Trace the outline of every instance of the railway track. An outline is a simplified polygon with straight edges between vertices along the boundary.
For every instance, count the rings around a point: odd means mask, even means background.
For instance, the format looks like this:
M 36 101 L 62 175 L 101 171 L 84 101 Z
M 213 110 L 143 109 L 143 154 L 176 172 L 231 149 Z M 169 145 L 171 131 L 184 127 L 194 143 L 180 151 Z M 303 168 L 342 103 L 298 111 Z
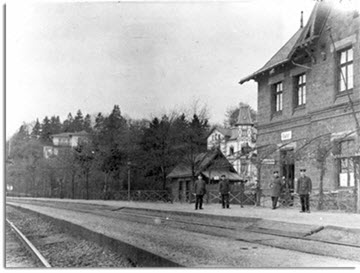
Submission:
M 8 267 L 20 267 L 24 268 L 33 267 L 39 268 L 44 267 L 60 268 L 69 267 L 130 267 L 139 266 L 127 259 L 123 253 L 118 253 L 93 241 L 88 238 L 80 236 L 74 236 L 70 230 L 61 228 L 56 221 L 44 217 L 31 211 L 25 211 L 12 206 L 7 205 L 6 210 L 7 219 L 6 224 L 7 229 L 6 240 L 8 243 L 6 249 L 6 255 L 9 260 Z M 18 252 L 11 251 L 14 247 L 15 241 L 13 244 L 14 239 L 26 252 L 26 257 L 19 257 L 25 255 L 17 251 Z M 35 260 L 32 264 L 27 260 Z
M 268 246 L 311 254 L 333 257 L 357 261 L 360 261 L 360 245 L 347 242 L 328 240 L 312 237 L 314 233 L 322 232 L 323 227 L 314 231 L 304 234 L 299 234 L 287 233 L 281 230 L 257 227 L 257 221 L 262 220 L 257 218 L 241 219 L 237 220 L 233 219 L 225 221 L 223 216 L 218 219 L 210 219 L 203 215 L 187 213 L 149 210 L 145 209 L 133 209 L 125 207 L 116 208 L 108 206 L 95 205 L 73 204 L 71 206 L 58 203 L 58 204 L 50 204 L 49 206 L 60 209 L 65 209 L 91 215 L 111 218 L 120 221 L 135 222 L 133 223 L 152 225 L 184 230 L 228 239 L 236 241 L 240 241 L 258 245 Z M 344 253 L 352 253 L 349 255 Z
M 17 238 L 19 243 L 21 244 L 21 246 L 25 247 L 28 253 L 35 261 L 33 262 L 40 267 L 51 268 L 51 266 L 49 263 L 43 256 L 40 252 L 31 242 L 12 222 L 7 219 L 6 218 L 6 223 L 11 229 Z M 24 266 L 32 264 L 27 261 L 22 263 L 21 267 Z
M 260 234 L 265 234 L 277 236 L 286 238 L 293 239 L 308 241 L 319 242 L 327 244 L 351 247 L 360 249 L 360 245 L 347 243 L 341 243 L 343 242 L 316 239 L 304 236 L 289 235 L 282 233 L 282 234 L 273 230 L 264 228 L 258 229 L 249 229 L 245 230 L 248 232 Z M 231 230 L 236 230 L 236 227 L 233 227 L 218 225 L 201 223 L 201 222 L 186 221 L 177 219 L 173 219 L 168 217 L 163 217 L 155 216 L 158 223 L 159 222 L 168 222 L 170 221 L 176 223 L 181 223 L 191 225 L 195 225 L 213 228 L 217 228 Z M 147 218 L 153 220 L 154 216 L 144 214 L 134 213 L 129 213 L 123 212 L 122 215 L 126 215 L 137 218 L 140 217 Z M 320 231 L 324 228 L 322 228 L 317 231 Z M 247 241 L 250 242 L 252 241 Z

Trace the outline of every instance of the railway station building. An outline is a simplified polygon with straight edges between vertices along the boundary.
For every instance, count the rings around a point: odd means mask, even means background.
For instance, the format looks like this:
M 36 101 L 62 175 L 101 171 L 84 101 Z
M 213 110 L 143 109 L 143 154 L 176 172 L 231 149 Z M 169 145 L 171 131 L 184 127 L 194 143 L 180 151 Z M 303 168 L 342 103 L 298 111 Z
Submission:
M 355 183 L 353 157 L 359 155 L 359 147 L 356 134 L 360 118 L 360 20 L 359 11 L 345 3 L 354 1 L 331 1 L 325 0 L 316 2 L 307 24 L 301 26 L 298 30 L 264 66 L 250 75 L 241 79 L 240 85 L 252 79 L 257 82 L 258 107 L 257 126 L 257 140 L 256 144 L 258 157 L 263 159 L 259 175 L 261 186 L 264 192 L 268 191 L 273 171 L 278 170 L 281 176 L 285 177 L 293 191 L 295 186 L 294 179 L 298 177 L 300 168 L 306 168 L 307 174 L 313 181 L 313 190 L 315 194 L 320 188 L 320 159 L 321 151 L 325 152 L 324 163 L 323 184 L 322 188 L 326 192 L 350 192 L 354 189 Z

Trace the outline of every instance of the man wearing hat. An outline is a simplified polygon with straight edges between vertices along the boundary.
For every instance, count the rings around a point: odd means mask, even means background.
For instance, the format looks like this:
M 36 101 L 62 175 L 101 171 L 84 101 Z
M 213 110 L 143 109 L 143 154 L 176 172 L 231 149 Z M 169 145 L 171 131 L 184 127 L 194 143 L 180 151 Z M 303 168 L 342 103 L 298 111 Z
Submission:
M 298 178 L 297 185 L 297 194 L 299 194 L 301 203 L 301 213 L 307 212 L 310 213 L 309 200 L 309 196 L 311 192 L 312 188 L 312 182 L 310 178 L 305 175 L 306 170 L 307 169 L 304 168 L 300 169 L 300 178 Z
M 282 187 L 282 181 L 279 176 L 279 172 L 277 171 L 275 171 L 273 172 L 274 176 L 272 183 L 270 185 L 271 193 L 272 205 L 272 209 L 276 209 L 277 203 L 281 193 Z
M 223 210 L 224 209 L 226 205 L 226 208 L 230 208 L 229 207 L 230 187 L 229 182 L 226 178 L 226 176 L 225 175 L 221 175 L 219 185 L 219 193 L 221 194 L 222 206 Z
M 203 196 L 205 195 L 206 191 L 206 186 L 205 182 L 202 178 L 202 175 L 200 174 L 198 175 L 198 179 L 195 183 L 194 188 L 196 196 L 195 209 L 196 211 L 199 207 L 199 209 L 204 209 L 202 208 L 203 202 Z

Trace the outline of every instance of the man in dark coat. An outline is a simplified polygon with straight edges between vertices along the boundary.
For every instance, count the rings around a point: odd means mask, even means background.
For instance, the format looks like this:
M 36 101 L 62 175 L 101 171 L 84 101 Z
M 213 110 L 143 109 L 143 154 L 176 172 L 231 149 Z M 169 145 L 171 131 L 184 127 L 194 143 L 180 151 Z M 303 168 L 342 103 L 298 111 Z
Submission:
M 300 169 L 300 178 L 298 178 L 297 185 L 297 194 L 299 194 L 301 203 L 301 213 L 306 212 L 310 213 L 309 200 L 309 196 L 312 190 L 312 182 L 310 178 L 305 175 L 306 169 Z
M 227 180 L 225 175 L 221 175 L 219 185 L 219 192 L 221 195 L 222 204 L 222 208 L 229 208 L 230 187 L 229 181 Z
M 200 209 L 204 209 L 202 208 L 203 200 L 203 196 L 205 195 L 206 191 L 206 186 L 205 182 L 202 178 L 202 177 L 201 173 L 198 177 L 198 180 L 195 182 L 194 189 L 196 195 L 195 210 Z
M 282 185 L 283 184 L 281 179 L 280 179 L 278 171 L 275 171 L 273 172 L 274 176 L 273 180 L 270 185 L 271 193 L 272 205 L 272 209 L 276 209 L 277 203 L 280 196 L 281 195 Z

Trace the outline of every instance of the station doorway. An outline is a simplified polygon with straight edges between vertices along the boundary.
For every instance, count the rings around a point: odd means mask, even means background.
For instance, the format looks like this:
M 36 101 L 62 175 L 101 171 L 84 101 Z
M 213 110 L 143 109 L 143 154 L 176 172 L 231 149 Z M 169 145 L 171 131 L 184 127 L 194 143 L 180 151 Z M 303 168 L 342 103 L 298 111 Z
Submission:
M 283 190 L 282 199 L 283 205 L 290 206 L 294 205 L 293 204 L 293 195 L 295 187 L 294 183 L 295 175 L 295 164 L 294 151 L 293 149 L 290 149 L 286 150 L 281 150 L 280 154 L 281 164 L 281 177 L 285 179 L 285 185 Z

